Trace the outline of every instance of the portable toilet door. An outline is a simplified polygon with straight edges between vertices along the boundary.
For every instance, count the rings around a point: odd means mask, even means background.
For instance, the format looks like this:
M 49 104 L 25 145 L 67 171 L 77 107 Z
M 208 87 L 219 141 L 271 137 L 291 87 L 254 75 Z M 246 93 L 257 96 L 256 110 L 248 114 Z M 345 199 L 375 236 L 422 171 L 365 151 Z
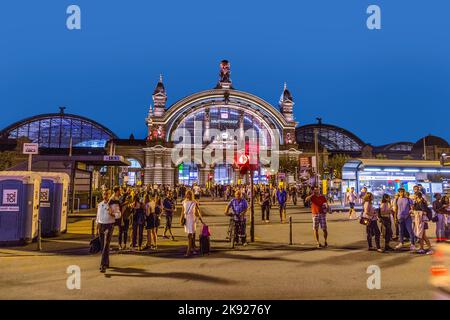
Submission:
M 47 177 L 41 177 L 42 179 L 40 187 L 39 204 L 39 219 L 41 220 L 42 236 L 53 236 L 54 234 L 53 226 L 55 222 L 57 208 L 56 207 L 55 193 L 56 185 L 54 179 L 50 179 Z
M 0 176 L 0 244 L 5 245 L 9 245 L 22 244 L 30 242 L 37 236 L 39 205 L 39 196 L 40 176 L 32 172 L 22 171 L 1 171 Z
M 68 190 L 70 178 L 66 173 L 44 172 L 38 172 L 42 179 L 40 190 L 40 206 L 39 215 L 42 222 L 42 233 L 46 236 L 56 236 L 63 232 L 66 232 L 67 228 L 68 196 Z

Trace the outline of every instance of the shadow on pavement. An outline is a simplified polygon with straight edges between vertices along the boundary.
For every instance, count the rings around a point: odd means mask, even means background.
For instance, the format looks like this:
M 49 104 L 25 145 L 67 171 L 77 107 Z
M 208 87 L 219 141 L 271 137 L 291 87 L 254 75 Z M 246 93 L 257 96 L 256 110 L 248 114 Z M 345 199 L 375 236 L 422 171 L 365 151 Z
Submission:
M 218 277 L 204 275 L 195 273 L 183 272 L 176 272 L 160 273 L 150 272 L 144 269 L 132 268 L 128 268 L 112 267 L 108 269 L 115 273 L 106 273 L 105 276 L 106 278 L 119 277 L 158 278 L 162 278 L 179 279 L 189 281 L 194 281 L 214 283 L 218 284 L 227 285 L 232 285 L 238 283 L 237 281 L 230 280 Z

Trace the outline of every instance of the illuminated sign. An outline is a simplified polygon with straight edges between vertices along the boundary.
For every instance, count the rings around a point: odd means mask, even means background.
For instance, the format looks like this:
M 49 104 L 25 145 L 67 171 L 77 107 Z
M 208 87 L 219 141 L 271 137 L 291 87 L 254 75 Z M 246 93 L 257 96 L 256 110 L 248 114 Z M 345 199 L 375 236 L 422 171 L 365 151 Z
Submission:
M 226 119 L 212 119 L 211 122 L 213 124 L 235 124 L 235 126 L 238 122 L 238 120 Z
M 362 175 L 358 178 L 361 180 L 371 180 L 380 181 L 393 180 L 412 181 L 416 181 L 416 177 L 414 176 L 404 176 L 382 175 Z

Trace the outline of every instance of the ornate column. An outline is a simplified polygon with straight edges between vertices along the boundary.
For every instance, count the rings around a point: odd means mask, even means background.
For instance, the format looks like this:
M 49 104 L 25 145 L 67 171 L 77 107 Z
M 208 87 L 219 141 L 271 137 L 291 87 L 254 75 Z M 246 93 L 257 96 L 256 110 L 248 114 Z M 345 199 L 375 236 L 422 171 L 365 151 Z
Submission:
M 153 183 L 159 184 L 163 184 L 163 156 L 164 156 L 162 147 L 158 147 L 160 148 L 155 148 L 154 161 L 154 170 Z
M 144 150 L 145 154 L 145 158 L 144 177 L 144 184 L 149 184 L 153 183 L 154 171 L 154 159 L 155 161 L 154 152 L 151 148 L 145 148 Z
M 169 185 L 173 186 L 174 184 L 174 168 L 171 157 L 171 148 L 167 148 L 164 150 L 164 154 L 163 156 L 164 160 L 163 165 L 163 183 Z

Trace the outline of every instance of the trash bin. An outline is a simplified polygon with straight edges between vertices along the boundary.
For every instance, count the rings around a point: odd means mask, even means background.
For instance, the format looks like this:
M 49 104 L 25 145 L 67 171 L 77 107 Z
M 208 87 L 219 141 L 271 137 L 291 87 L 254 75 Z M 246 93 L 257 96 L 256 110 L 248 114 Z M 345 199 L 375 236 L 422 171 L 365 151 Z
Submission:
M 30 242 L 37 237 L 38 225 L 39 203 L 39 189 L 41 181 L 41 176 L 33 172 L 25 171 L 0 171 L 0 245 L 10 245 L 25 244 Z
M 68 174 L 64 173 L 48 172 L 37 172 L 41 176 L 39 214 L 39 219 L 41 220 L 42 236 L 56 236 L 67 231 L 68 195 L 68 191 L 70 178 Z

